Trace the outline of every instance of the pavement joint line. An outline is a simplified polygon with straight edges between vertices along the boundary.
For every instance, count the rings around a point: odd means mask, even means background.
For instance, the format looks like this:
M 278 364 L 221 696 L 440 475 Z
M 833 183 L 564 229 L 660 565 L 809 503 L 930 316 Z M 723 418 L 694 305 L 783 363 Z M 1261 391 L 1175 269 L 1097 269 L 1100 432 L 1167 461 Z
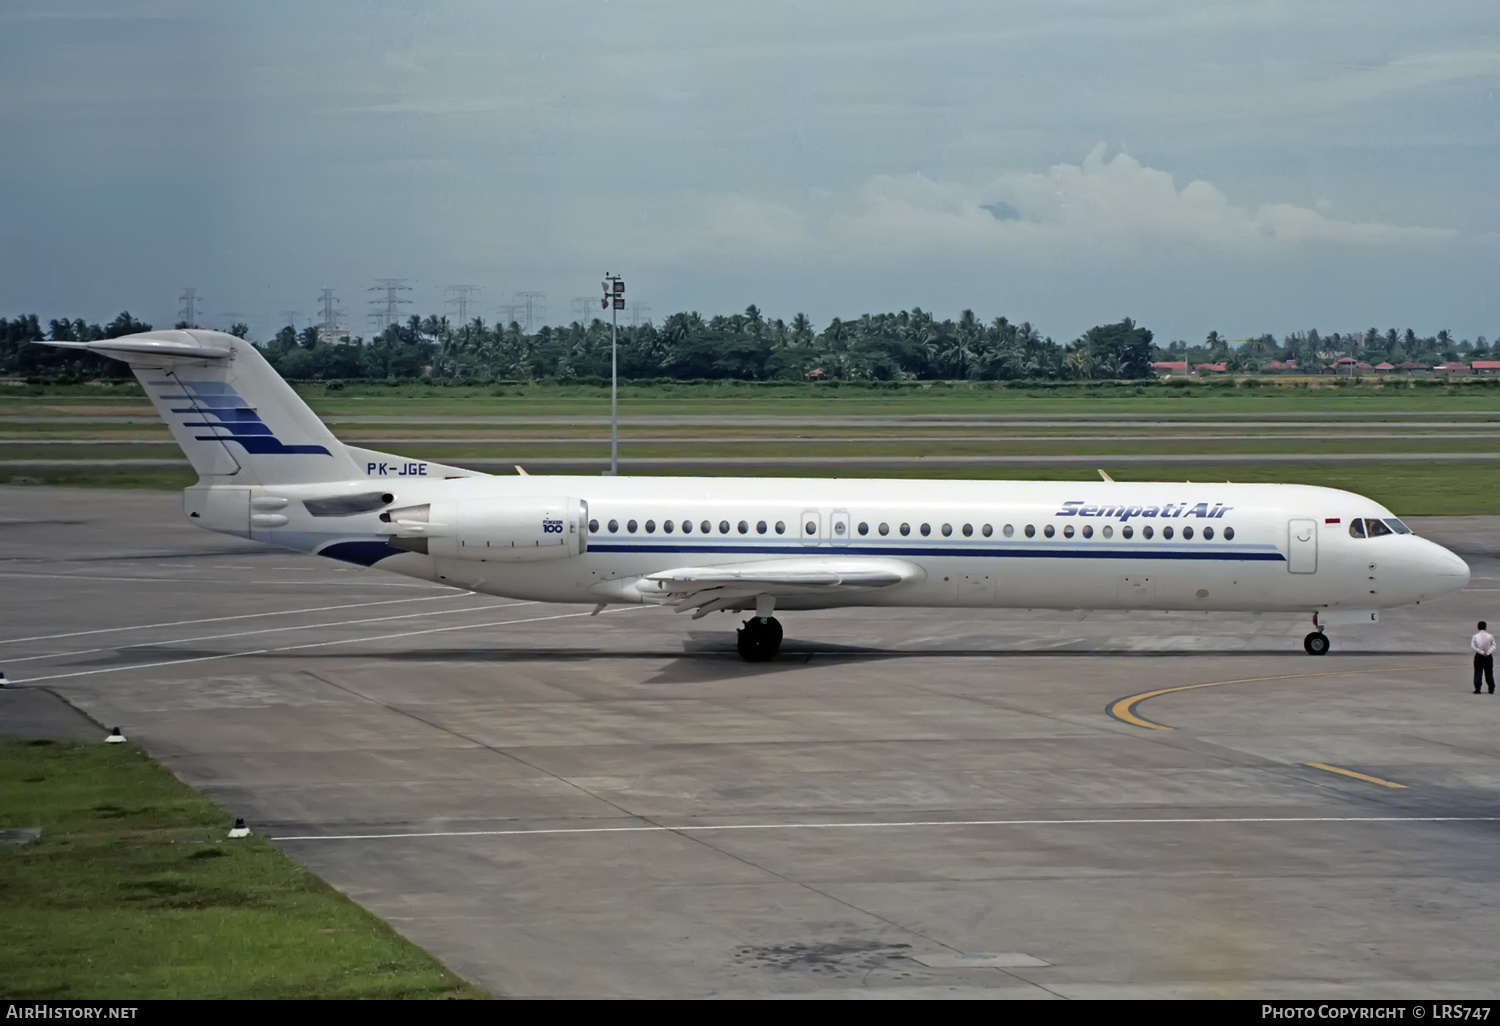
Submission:
M 1354 771 L 1319 762 L 1305 762 L 1306 766 L 1385 787 L 1395 789 L 1407 789 L 1407 785 L 1402 784 Z
M 1115 700 L 1106 705 L 1106 712 L 1111 718 L 1142 728 L 1161 731 L 1169 731 L 1175 728 L 1136 715 L 1133 708 L 1147 700 L 1169 694 L 1234 684 L 1386 672 L 1400 672 L 1437 669 L 1452 669 L 1447 663 L 1419 666 L 1393 667 L 1378 667 L 1336 671 L 1325 671 L 1205 682 L 1155 689 Z
M 535 603 L 526 601 L 457 608 L 446 608 L 422 612 L 321 623 L 299 624 L 217 635 L 186 638 L 174 638 L 92 649 L 9 658 L 7 664 L 94 654 L 102 652 L 123 652 L 132 649 L 174 645 L 283 632 L 341 627 L 451 614 L 491 610 Z
M 446 590 L 439 594 L 416 598 L 405 598 L 297 609 L 281 610 L 196 619 L 95 629 L 57 634 L 6 639 L 0 639 L 0 645 L 128 631 L 161 628 L 274 616 L 290 615 L 420 601 L 465 597 L 467 593 Z
M 421 839 L 483 837 L 578 835 L 625 833 L 675 833 L 753 831 L 910 829 L 915 828 L 1138 825 L 1146 826 L 1165 825 L 1305 824 L 1336 823 L 1400 824 L 1405 823 L 1483 823 L 1500 822 L 1500 816 L 1307 816 L 1303 817 L 1207 817 L 939 820 L 779 823 L 707 825 L 703 824 L 650 824 L 602 827 L 525 828 L 498 830 L 405 832 L 400 833 L 303 835 L 267 835 L 270 840 L 281 842 Z
M 155 662 L 47 675 L 11 681 L 9 687 L 29 686 L 48 681 L 189 664 L 334 646 L 386 640 L 455 631 L 531 623 L 592 615 L 588 610 L 557 615 L 442 627 L 422 630 L 310 643 Z
M 907 469 L 930 467 L 1005 466 L 1096 466 L 1100 463 L 1137 466 L 1198 465 L 1314 465 L 1352 463 L 1489 463 L 1500 460 L 1500 452 L 1447 452 L 1346 452 L 1110 453 L 951 455 L 715 456 L 622 456 L 619 464 L 638 469 L 657 467 L 701 468 L 718 467 L 817 467 L 862 466 Z M 40 468 L 126 467 L 158 469 L 189 468 L 186 458 L 98 458 L 0 460 L 0 471 Z M 592 469 L 608 462 L 608 455 L 593 457 L 531 457 L 524 460 L 531 465 L 562 469 Z M 514 465 L 515 458 L 453 456 L 454 466 L 487 472 Z

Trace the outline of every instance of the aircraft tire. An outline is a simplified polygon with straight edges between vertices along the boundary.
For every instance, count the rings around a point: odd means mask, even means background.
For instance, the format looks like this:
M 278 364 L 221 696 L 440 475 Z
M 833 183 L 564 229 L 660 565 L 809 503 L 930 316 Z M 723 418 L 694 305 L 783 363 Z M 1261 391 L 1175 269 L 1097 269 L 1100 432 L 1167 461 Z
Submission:
M 1307 635 L 1304 640 L 1304 649 L 1308 654 L 1318 656 L 1325 655 L 1331 646 L 1328 637 L 1321 631 L 1315 631 Z
M 737 632 L 737 648 L 742 658 L 749 662 L 759 662 L 771 660 L 778 651 L 783 635 L 781 625 L 774 617 L 763 620 L 752 616 Z

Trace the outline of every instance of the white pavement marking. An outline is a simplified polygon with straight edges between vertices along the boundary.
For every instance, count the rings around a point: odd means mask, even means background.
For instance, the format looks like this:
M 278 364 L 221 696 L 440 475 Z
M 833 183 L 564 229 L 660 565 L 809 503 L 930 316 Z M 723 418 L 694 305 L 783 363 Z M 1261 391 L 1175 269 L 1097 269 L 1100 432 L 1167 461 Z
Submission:
M 264 612 L 136 625 L 0 640 L 0 644 L 8 644 L 75 637 L 108 633 L 238 620 L 243 619 L 341 610 L 390 604 L 418 602 L 449 598 L 468 598 L 470 593 L 445 589 L 444 593 L 425 597 L 396 599 L 285 610 L 273 610 Z
M 391 616 L 305 624 L 228 633 L 219 635 L 184 638 L 161 639 L 148 642 L 13 658 L 7 658 L 7 664 L 109 652 L 122 652 L 130 649 L 162 646 L 258 635 L 272 633 L 348 626 L 468 612 L 505 608 L 536 603 L 530 602 L 510 602 L 460 608 L 447 608 L 417 613 L 400 614 Z
M 669 832 L 824 830 L 837 829 L 866 830 L 916 828 L 1126 825 L 1300 824 L 1307 823 L 1465 823 L 1500 822 L 1500 816 L 1399 816 L 1377 817 L 1324 816 L 1320 817 L 1221 817 L 1042 819 L 906 821 L 775 823 L 720 825 L 644 825 L 609 827 L 551 828 L 472 831 L 448 831 L 372 834 L 270 836 L 275 841 L 378 840 L 427 838 Z
M 14 577 L 53 580 L 72 580 L 115 581 L 141 583 L 231 584 L 238 585 L 252 584 L 259 586 L 289 585 L 304 588 L 308 582 L 300 581 L 257 580 L 247 581 L 243 579 L 221 580 L 198 578 L 159 578 L 103 576 L 62 573 L 27 573 L 11 571 L 0 571 L 0 577 Z M 362 586 L 373 587 L 430 588 L 431 584 L 408 584 L 395 582 L 371 581 Z M 335 572 L 350 572 L 340 570 L 335 567 Z
M 593 615 L 589 610 L 575 613 L 428 629 L 424 630 L 311 643 L 164 661 L 48 675 L 10 681 L 11 687 L 47 681 L 213 661 L 227 659 L 374 641 L 382 641 L 437 633 L 538 622 Z M 633 606 L 618 610 L 622 612 L 648 607 Z

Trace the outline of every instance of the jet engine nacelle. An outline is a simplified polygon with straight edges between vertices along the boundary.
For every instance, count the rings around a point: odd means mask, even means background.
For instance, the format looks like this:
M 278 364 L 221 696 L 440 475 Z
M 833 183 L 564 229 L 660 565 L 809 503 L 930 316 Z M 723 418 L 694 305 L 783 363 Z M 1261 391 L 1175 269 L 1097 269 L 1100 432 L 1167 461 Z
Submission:
M 587 544 L 588 507 L 585 501 L 573 498 L 529 497 L 517 499 L 477 499 L 439 500 L 427 505 L 389 510 L 380 518 L 391 525 L 389 541 L 393 546 L 426 553 L 434 557 L 503 562 L 523 562 L 567 558 L 585 553 Z

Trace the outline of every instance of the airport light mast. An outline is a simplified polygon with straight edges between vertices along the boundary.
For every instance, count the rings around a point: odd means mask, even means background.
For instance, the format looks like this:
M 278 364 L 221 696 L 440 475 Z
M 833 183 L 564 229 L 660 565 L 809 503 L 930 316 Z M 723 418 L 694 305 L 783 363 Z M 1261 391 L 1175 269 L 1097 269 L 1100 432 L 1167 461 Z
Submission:
M 618 475 L 618 416 L 617 383 L 618 372 L 617 359 L 617 332 L 618 312 L 625 308 L 625 285 L 622 276 L 606 273 L 602 286 L 604 291 L 600 306 L 611 309 L 611 466 L 609 473 L 612 477 Z

